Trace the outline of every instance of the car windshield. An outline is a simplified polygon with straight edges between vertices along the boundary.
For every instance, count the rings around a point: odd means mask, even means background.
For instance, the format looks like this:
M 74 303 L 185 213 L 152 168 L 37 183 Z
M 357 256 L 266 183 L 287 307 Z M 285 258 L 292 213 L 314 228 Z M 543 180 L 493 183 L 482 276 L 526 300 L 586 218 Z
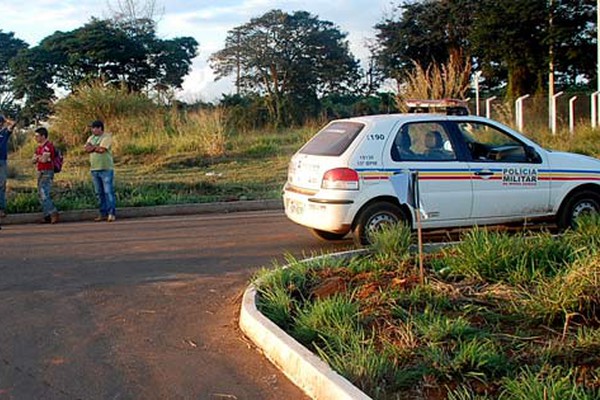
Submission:
M 302 149 L 300 153 L 309 155 L 330 156 L 338 156 L 342 154 L 354 140 L 360 131 L 364 128 L 364 124 L 355 122 L 333 122 L 324 128 L 309 141 Z

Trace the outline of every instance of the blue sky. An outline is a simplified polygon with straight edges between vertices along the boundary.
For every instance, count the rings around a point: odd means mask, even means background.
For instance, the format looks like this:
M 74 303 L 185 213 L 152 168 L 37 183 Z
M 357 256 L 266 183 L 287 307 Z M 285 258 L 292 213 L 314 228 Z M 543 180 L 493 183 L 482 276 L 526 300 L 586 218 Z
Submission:
M 199 100 L 210 101 L 220 98 L 222 93 L 231 93 L 233 89 L 230 82 L 225 80 L 216 82 L 207 62 L 208 56 L 222 48 L 228 31 L 272 9 L 281 9 L 288 12 L 302 10 L 334 23 L 344 32 L 348 33 L 351 51 L 357 58 L 364 59 L 368 53 L 365 48 L 366 41 L 374 38 L 373 26 L 391 14 L 398 1 L 386 0 L 289 0 L 285 1 L 273 0 L 173 0 L 167 1 L 155 0 L 155 7 L 157 11 L 159 36 L 166 38 L 185 36 L 194 37 L 199 43 L 199 54 L 194 61 L 192 72 L 186 77 L 180 97 L 189 101 Z M 118 0 L 4 0 L 2 6 L 2 19 L 0 23 L 0 29 L 5 32 L 14 32 L 16 37 L 21 39 L 34 46 L 42 39 L 56 31 L 68 31 L 78 28 L 94 17 L 104 18 L 111 15 L 110 9 L 118 9 Z M 145 1 L 138 0 L 138 4 L 144 5 Z

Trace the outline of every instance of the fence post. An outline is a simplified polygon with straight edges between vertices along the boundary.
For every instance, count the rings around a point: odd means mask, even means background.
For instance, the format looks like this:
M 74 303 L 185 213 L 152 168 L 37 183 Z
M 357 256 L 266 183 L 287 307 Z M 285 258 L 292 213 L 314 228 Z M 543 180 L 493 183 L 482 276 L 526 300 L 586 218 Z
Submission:
M 486 118 L 488 118 L 489 119 L 491 115 L 491 102 L 498 97 L 495 96 L 492 96 L 485 100 L 486 106 Z
M 551 101 L 552 106 L 550 111 L 551 113 L 551 119 L 552 123 L 551 126 L 551 131 L 553 135 L 555 135 L 557 126 L 556 119 L 556 99 L 564 93 L 565 92 L 561 91 L 552 96 L 552 103 Z
M 515 102 L 515 108 L 516 122 L 517 128 L 521 133 L 523 129 L 523 101 L 531 95 L 527 94 L 518 98 Z
M 481 71 L 476 71 L 474 74 L 474 79 L 473 77 L 475 89 L 476 115 L 478 116 L 480 115 L 479 94 L 479 80 L 482 73 Z
M 572 136 L 574 134 L 575 124 L 575 109 L 574 105 L 575 101 L 577 98 L 577 96 L 574 96 L 570 98 L 569 103 L 569 131 Z
M 596 129 L 598 117 L 597 102 L 597 98 L 600 91 L 595 91 L 597 92 L 592 93 L 590 99 L 592 100 L 590 101 L 591 107 L 591 127 Z

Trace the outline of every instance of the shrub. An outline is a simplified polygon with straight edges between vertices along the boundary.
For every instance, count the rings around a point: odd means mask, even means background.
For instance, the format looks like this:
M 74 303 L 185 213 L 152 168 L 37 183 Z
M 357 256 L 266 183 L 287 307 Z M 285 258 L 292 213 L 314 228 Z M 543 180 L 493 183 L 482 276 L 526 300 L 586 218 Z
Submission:
M 72 94 L 58 101 L 55 106 L 55 114 L 52 123 L 53 130 L 60 133 L 64 142 L 70 146 L 80 146 L 89 135 L 88 123 L 96 119 L 100 119 L 104 121 L 107 129 L 116 135 L 142 130 L 148 119 L 155 121 L 156 114 L 162 114 L 157 106 L 153 101 L 143 94 L 129 91 L 124 85 L 120 86 L 107 85 L 101 81 L 95 81 L 91 83 L 83 84 L 76 88 Z
M 349 298 L 337 295 L 307 303 L 300 311 L 295 319 L 292 334 L 300 341 L 304 343 L 311 344 L 316 341 L 341 343 L 346 341 L 358 328 L 359 324 L 359 312 L 357 304 L 353 303 Z
M 470 231 L 464 236 L 462 241 L 454 247 L 442 251 L 445 256 L 433 261 L 434 266 L 442 275 L 456 278 L 469 277 L 478 281 L 501 282 L 508 282 L 514 284 L 527 284 L 538 279 L 543 276 L 553 276 L 559 268 L 575 259 L 576 252 L 567 240 L 557 240 L 550 235 L 542 233 L 536 236 L 530 237 L 522 234 L 516 235 L 476 228 Z
M 551 322 L 558 321 L 562 323 L 568 322 L 569 315 L 588 320 L 595 320 L 600 310 L 600 266 L 600 259 L 592 256 L 577 261 L 570 265 L 558 275 L 553 278 L 540 281 L 536 286 L 533 292 L 523 292 L 524 300 L 516 306 L 531 318 Z
M 540 400 L 555 399 L 588 400 L 597 399 L 596 395 L 577 384 L 576 378 L 571 371 L 558 367 L 537 371 L 525 366 L 514 378 L 506 378 L 503 382 L 502 387 L 501 400 Z

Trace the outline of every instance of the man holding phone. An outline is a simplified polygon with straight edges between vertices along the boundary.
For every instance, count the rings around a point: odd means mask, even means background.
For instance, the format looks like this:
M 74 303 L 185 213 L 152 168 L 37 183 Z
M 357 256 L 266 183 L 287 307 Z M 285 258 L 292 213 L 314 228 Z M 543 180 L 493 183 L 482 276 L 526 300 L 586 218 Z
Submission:
M 100 120 L 95 120 L 90 125 L 92 133 L 87 140 L 84 147 L 85 151 L 90 154 L 90 168 L 95 192 L 98 200 L 100 213 L 95 221 L 105 221 L 112 222 L 116 220 L 116 205 L 114 189 L 114 165 L 111 147 L 112 147 L 112 135 L 104 131 L 104 123 Z

